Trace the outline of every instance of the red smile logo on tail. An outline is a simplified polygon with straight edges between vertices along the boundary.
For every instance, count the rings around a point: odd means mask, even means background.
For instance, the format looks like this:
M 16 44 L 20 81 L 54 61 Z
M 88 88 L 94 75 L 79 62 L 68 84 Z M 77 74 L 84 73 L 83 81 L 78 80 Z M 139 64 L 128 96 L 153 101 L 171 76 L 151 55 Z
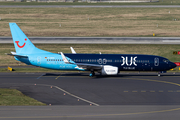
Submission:
M 19 41 L 15 41 L 15 42 L 19 48 L 23 48 L 24 47 L 26 43 L 25 43 L 21 46 L 19 45 Z M 26 41 L 27 41 L 26 37 L 25 40 Z

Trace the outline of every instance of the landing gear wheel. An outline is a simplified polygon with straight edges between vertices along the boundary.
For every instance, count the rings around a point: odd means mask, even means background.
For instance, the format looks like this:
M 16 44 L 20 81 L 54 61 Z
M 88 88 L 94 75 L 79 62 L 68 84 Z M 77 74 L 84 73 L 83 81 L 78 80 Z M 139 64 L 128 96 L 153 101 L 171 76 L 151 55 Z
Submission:
M 158 76 L 159 78 L 161 75 L 159 71 Z

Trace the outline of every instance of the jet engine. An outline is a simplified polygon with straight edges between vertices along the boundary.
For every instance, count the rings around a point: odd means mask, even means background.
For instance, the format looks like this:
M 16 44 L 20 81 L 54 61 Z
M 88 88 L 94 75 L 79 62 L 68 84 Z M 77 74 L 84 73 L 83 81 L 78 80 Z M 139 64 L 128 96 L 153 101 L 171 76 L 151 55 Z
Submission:
M 118 67 L 111 66 L 107 65 L 103 66 L 103 67 L 101 71 L 101 74 L 104 75 L 117 75 L 118 73 Z

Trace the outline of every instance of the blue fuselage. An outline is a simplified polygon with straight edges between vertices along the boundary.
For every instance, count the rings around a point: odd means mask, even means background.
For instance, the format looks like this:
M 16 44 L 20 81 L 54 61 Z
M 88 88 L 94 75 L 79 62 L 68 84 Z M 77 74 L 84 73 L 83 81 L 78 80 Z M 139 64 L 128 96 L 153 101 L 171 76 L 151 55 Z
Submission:
M 176 65 L 167 59 L 163 57 L 151 55 L 146 55 L 128 54 L 63 54 L 61 51 L 60 54 L 53 53 L 43 50 L 40 49 L 34 46 L 34 45 L 23 32 L 18 26 L 16 23 L 9 23 L 10 28 L 16 52 L 10 52 L 13 54 L 8 54 L 14 56 L 16 60 L 20 61 L 29 65 L 32 65 L 50 69 L 61 70 L 74 70 L 91 71 L 90 77 L 91 75 L 91 77 L 95 74 L 94 71 L 98 72 L 102 75 L 117 75 L 119 71 L 165 71 L 173 68 L 177 66 Z M 75 53 L 75 51 L 72 51 L 72 53 Z
M 158 56 L 150 55 L 127 54 L 64 54 L 71 63 L 83 63 L 97 65 L 103 65 L 101 66 L 108 65 L 118 67 L 118 71 L 167 71 L 177 66 L 172 62 L 171 62 L 166 58 Z M 28 55 L 27 54 L 28 58 L 25 58 L 15 57 L 16 60 L 23 62 L 29 65 L 39 66 L 42 67 L 50 69 L 63 70 L 89 70 L 87 69 L 80 69 L 74 64 L 65 64 L 60 54 L 52 53 L 47 53 L 45 54 L 32 54 Z

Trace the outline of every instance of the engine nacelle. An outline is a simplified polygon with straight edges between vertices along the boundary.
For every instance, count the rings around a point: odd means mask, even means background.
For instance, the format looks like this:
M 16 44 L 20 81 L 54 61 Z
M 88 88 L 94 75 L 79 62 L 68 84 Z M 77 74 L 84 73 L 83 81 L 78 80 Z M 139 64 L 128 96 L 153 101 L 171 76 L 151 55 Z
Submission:
M 118 73 L 118 67 L 108 66 L 110 65 L 107 65 L 103 66 L 103 67 L 101 71 L 101 74 L 104 75 L 117 75 Z

